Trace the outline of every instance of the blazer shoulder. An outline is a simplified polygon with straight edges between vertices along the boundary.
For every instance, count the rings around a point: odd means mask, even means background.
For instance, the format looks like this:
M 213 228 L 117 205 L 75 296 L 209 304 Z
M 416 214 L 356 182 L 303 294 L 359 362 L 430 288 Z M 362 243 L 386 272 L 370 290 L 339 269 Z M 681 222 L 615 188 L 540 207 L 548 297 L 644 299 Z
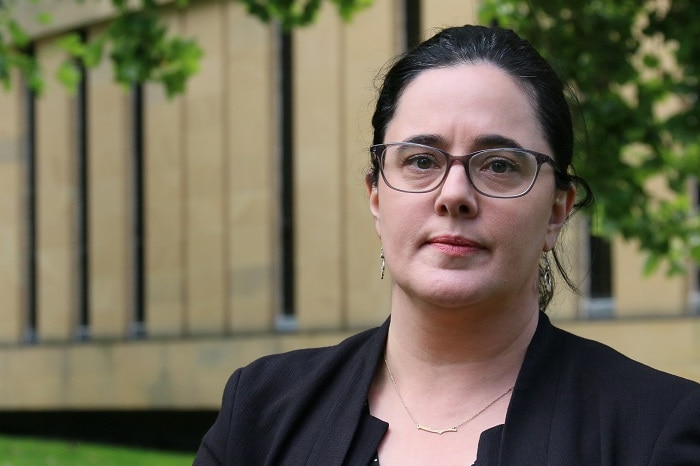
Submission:
M 577 381 L 586 385 L 594 381 L 610 393 L 620 393 L 629 398 L 633 394 L 653 394 L 656 399 L 660 397 L 678 400 L 700 389 L 700 384 L 696 382 L 649 366 L 633 359 L 602 343 L 581 337 L 561 329 L 555 328 L 559 336 L 562 348 L 572 366 L 569 374 L 576 374 Z
M 349 444 L 365 405 L 367 392 L 385 341 L 387 324 L 380 327 L 359 333 L 329 347 L 296 350 L 260 358 L 234 372 L 225 388 L 219 417 L 207 436 L 201 449 L 204 453 L 217 450 L 209 445 L 224 443 L 215 439 L 226 435 L 226 456 L 230 464 L 305 464 L 321 435 L 334 437 L 329 441 L 345 449 Z
M 335 345 L 325 347 L 300 349 L 282 353 L 264 356 L 239 369 L 240 384 L 253 390 L 266 388 L 266 386 L 284 384 L 288 388 L 292 385 L 308 386 L 344 371 L 359 365 L 374 365 L 385 341 L 388 326 L 386 322 L 384 325 L 355 334 Z
M 545 322 L 536 355 L 537 364 L 530 363 L 526 389 L 510 402 L 516 406 L 511 417 L 511 432 L 518 429 L 551 432 L 550 444 L 542 447 L 541 458 L 550 457 L 550 463 L 543 461 L 534 464 L 618 464 L 628 466 L 643 464 L 649 465 L 696 464 L 682 461 L 688 458 L 700 459 L 700 424 L 696 421 L 700 415 L 700 384 L 659 370 L 634 360 L 607 345 L 581 337 L 549 325 Z M 518 447 L 525 448 L 532 444 L 532 436 L 518 433 L 512 434 Z

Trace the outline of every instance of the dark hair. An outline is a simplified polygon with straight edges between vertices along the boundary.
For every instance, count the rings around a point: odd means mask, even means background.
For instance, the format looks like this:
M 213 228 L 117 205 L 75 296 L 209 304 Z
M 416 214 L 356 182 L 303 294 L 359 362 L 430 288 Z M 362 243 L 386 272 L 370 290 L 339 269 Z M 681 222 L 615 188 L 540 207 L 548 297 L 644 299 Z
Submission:
M 574 136 L 571 114 L 564 92 L 564 84 L 550 65 L 529 43 L 510 30 L 497 27 L 467 25 L 444 29 L 399 57 L 384 75 L 372 120 L 374 131 L 373 144 L 383 143 L 387 127 L 394 115 L 400 98 L 407 85 L 423 71 L 466 64 L 487 63 L 494 65 L 516 80 L 530 97 L 546 140 L 553 153 L 557 189 L 567 190 L 573 184 L 581 187 L 583 196 L 575 203 L 575 210 L 592 203 L 592 193 L 586 182 L 574 174 L 572 165 Z M 545 309 L 553 296 L 553 289 L 543 282 L 545 265 L 541 262 L 539 290 L 540 309 Z M 554 261 L 564 280 L 571 289 L 578 292 L 577 288 L 564 269 L 555 250 L 552 250 Z M 372 159 L 368 179 L 373 186 L 378 182 L 379 170 L 376 159 Z

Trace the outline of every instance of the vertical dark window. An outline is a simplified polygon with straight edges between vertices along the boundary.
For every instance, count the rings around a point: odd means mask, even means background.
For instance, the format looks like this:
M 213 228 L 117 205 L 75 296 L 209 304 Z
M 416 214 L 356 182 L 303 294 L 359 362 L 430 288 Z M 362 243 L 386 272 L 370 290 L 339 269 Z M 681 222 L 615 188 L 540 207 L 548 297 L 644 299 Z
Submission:
M 696 263 L 694 272 L 695 272 L 694 284 L 693 289 L 694 291 L 691 297 L 691 301 L 690 310 L 692 314 L 700 315 L 700 264 Z M 695 211 L 695 215 L 700 215 L 700 181 L 696 180 L 693 186 L 694 190 L 693 194 L 694 198 Z
M 589 298 L 586 313 L 588 317 L 608 317 L 612 316 L 614 305 L 613 294 L 611 243 L 606 239 L 595 235 L 589 235 L 590 271 L 590 279 Z
M 288 31 L 281 31 L 278 62 L 280 67 L 279 92 L 281 97 L 279 110 L 280 120 L 280 177 L 279 204 L 281 209 L 280 218 L 281 274 L 281 319 L 279 323 L 281 329 L 293 324 L 293 317 L 295 313 L 295 282 L 294 207 L 294 162 L 293 133 L 294 129 L 293 114 L 293 35 Z
M 132 162 L 132 182 L 131 187 L 132 193 L 131 197 L 132 201 L 131 235 L 132 253 L 131 267 L 132 285 L 132 310 L 131 323 L 129 331 L 131 338 L 142 338 L 146 336 L 145 283 L 145 222 L 144 207 L 145 203 L 144 192 L 144 129 L 143 106 L 143 87 L 139 82 L 131 87 L 131 132 L 132 144 L 131 148 Z
M 421 36 L 421 7 L 420 9 L 421 1 L 419 0 L 404 0 L 404 19 L 405 23 L 404 28 L 404 42 L 406 49 L 410 49 L 416 46 L 420 42 Z
M 26 131 L 24 136 L 25 182 L 25 207 L 26 217 L 25 254 L 26 306 L 26 320 L 24 324 L 24 330 L 23 340 L 28 343 L 36 343 L 38 322 L 37 318 L 37 205 L 36 196 L 37 192 L 36 155 L 36 94 L 30 87 L 29 82 L 25 79 L 22 84 L 23 88 L 24 114 L 24 126 Z M 34 57 L 34 50 L 32 46 L 27 52 Z
M 81 77 L 78 85 L 75 102 L 76 154 L 76 237 L 77 256 L 76 261 L 77 281 L 76 285 L 77 309 L 77 326 L 75 332 L 75 339 L 82 342 L 90 337 L 89 292 L 89 209 L 88 168 L 89 159 L 88 154 L 88 114 L 87 107 L 88 97 L 87 74 L 86 69 L 82 62 L 78 61 L 77 64 Z M 87 38 L 83 30 L 81 34 L 83 41 Z
M 591 253 L 591 277 L 590 296 L 593 298 L 608 298 L 612 296 L 611 250 L 609 241 L 599 236 L 590 235 L 589 240 L 589 245 Z
M 696 215 L 700 215 L 700 181 L 696 180 L 694 184 L 694 190 L 695 212 Z M 700 266 L 696 266 L 696 292 L 700 295 Z

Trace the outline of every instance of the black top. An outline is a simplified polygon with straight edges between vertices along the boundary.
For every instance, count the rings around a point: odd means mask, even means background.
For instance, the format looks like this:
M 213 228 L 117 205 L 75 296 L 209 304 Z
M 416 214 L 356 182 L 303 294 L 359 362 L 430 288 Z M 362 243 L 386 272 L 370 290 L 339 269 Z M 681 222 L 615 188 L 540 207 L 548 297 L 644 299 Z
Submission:
M 676 465 L 700 465 L 700 385 L 644 366 L 599 343 L 581 338 L 552 326 L 546 314 L 540 314 L 538 327 L 528 348 L 512 394 L 504 425 L 483 432 L 479 445 L 477 465 L 557 465 L 671 466 Z M 388 425 L 370 414 L 366 402 L 373 376 L 382 359 L 389 323 L 388 319 L 383 326 L 358 334 L 333 347 L 301 350 L 262 358 L 234 372 L 226 387 L 219 416 L 203 440 L 194 465 L 370 465 Z

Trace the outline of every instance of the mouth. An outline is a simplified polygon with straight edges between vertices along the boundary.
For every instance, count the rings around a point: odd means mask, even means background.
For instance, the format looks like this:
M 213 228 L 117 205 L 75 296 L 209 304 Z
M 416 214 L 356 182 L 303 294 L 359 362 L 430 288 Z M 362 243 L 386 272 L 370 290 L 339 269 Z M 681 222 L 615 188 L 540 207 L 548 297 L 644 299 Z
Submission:
M 484 246 L 478 242 L 461 236 L 444 235 L 431 238 L 427 241 L 429 245 L 449 256 L 460 257 L 466 256 L 477 252 L 484 249 Z

